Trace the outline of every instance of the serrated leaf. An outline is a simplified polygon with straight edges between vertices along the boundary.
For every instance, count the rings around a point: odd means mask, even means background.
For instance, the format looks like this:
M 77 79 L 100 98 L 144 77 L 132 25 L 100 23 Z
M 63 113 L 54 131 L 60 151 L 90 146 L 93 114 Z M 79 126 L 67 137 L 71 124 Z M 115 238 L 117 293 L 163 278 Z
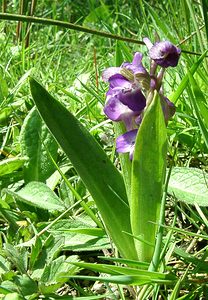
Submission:
M 28 254 L 27 250 L 24 248 L 19 249 L 15 248 L 10 244 L 5 244 L 5 246 L 4 251 L 6 255 L 8 260 L 12 262 L 15 266 L 22 274 L 26 274 L 27 270 Z
M 41 247 L 40 242 L 38 246 L 40 248 L 35 250 L 36 251 L 40 251 L 40 255 L 37 256 L 35 252 L 33 255 L 33 263 L 31 272 L 32 271 L 33 272 L 31 276 L 32 279 L 39 281 L 43 273 L 45 267 L 51 263 L 54 259 L 56 259 L 60 252 L 63 248 L 64 244 L 64 240 L 62 236 L 56 237 L 58 238 L 51 236 L 53 235 L 49 235 L 49 236 L 44 243 L 45 244 Z M 37 245 L 33 244 L 34 248 Z M 23 245 L 27 247 L 29 245 Z
M 54 260 L 49 264 L 45 266 L 43 273 L 40 279 L 39 285 L 41 290 L 43 294 L 47 293 L 51 293 L 54 292 L 63 285 L 64 282 L 68 281 L 68 276 L 78 273 L 79 267 L 76 266 L 71 264 L 79 260 L 77 256 L 71 256 L 66 260 L 66 256 L 59 256 L 58 258 Z
M 24 169 L 24 176 L 25 182 L 36 181 L 45 181 L 55 170 L 55 166 L 50 158 L 50 154 L 55 160 L 57 156 L 58 145 L 55 140 L 51 134 L 42 120 L 36 108 L 33 108 L 27 116 L 23 124 L 20 135 L 20 139 L 21 149 L 22 155 L 28 157 L 28 161 Z
M 20 201 L 39 208 L 47 210 L 51 212 L 57 211 L 61 211 L 65 210 L 64 204 L 59 197 L 44 184 L 45 183 L 39 182 L 31 182 L 27 184 L 27 185 L 17 192 L 13 192 L 13 191 L 7 189 L 6 191 L 9 195 L 10 194 Z
M 174 196 L 180 201 L 182 201 L 192 205 L 197 204 L 200 206 L 208 206 L 208 174 L 204 171 L 200 169 L 195 168 L 181 167 L 176 167 L 172 169 L 168 187 L 168 192 Z

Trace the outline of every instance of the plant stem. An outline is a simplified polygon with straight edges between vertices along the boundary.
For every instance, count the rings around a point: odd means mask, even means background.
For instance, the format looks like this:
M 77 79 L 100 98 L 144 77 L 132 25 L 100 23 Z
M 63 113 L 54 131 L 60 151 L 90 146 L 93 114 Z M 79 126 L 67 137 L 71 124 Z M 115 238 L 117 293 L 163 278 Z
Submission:
M 36 17 L 21 15 L 16 14 L 0 13 L 0 19 L 5 20 L 19 21 L 31 23 L 36 23 L 44 25 L 53 25 L 78 31 L 84 32 L 112 39 L 125 41 L 131 43 L 142 45 L 144 45 L 144 42 L 136 39 L 121 36 L 102 31 L 97 30 L 82 26 L 67 22 L 52 19 Z M 182 50 L 183 54 L 184 53 L 201 56 L 200 55 L 202 54 L 195 52 L 186 50 Z

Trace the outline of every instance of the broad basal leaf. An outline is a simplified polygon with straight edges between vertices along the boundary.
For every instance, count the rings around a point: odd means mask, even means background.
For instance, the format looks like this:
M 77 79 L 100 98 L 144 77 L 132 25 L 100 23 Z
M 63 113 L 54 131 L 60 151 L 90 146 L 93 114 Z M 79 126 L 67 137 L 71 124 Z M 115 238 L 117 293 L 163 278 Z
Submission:
M 208 206 L 208 174 L 204 171 L 200 169 L 195 168 L 181 167 L 175 167 L 171 172 L 168 188 L 168 192 L 173 195 L 179 200 L 187 203 L 192 205 L 197 204 L 200 206 Z
M 36 181 L 45 181 L 55 170 L 55 166 L 50 158 L 50 154 L 56 160 L 58 146 L 55 140 L 42 120 L 37 110 L 34 107 L 27 116 L 24 122 L 21 130 L 20 139 L 21 149 L 22 155 L 28 157 L 27 163 L 24 169 L 24 176 L 25 182 Z
M 150 261 L 154 250 L 155 249 L 149 245 L 154 245 L 157 225 L 159 217 L 162 194 L 162 189 L 164 181 L 166 160 L 166 144 L 167 140 L 166 133 L 166 128 L 165 124 L 159 96 L 155 92 L 154 97 L 145 114 L 137 135 L 132 166 L 132 191 L 130 204 L 131 212 L 131 220 L 133 235 L 139 237 L 141 241 L 136 241 L 137 249 L 140 261 Z
M 130 216 L 128 202 L 123 180 L 119 172 L 112 163 L 103 150 L 95 140 L 79 121 L 56 100 L 38 83 L 33 79 L 31 79 L 31 90 L 34 101 L 40 113 L 46 124 L 69 158 L 94 199 L 109 232 L 114 242 L 123 256 L 134 259 L 137 257 L 134 244 L 133 238 L 122 231 L 131 233 Z

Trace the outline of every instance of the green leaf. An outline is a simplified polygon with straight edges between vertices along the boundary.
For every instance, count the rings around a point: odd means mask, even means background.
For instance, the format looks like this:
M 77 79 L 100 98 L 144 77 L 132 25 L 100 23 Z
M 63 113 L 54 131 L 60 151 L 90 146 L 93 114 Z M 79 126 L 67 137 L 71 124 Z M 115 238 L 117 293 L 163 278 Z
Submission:
M 40 237 L 36 237 L 34 244 L 32 244 L 31 249 L 31 253 L 30 257 L 29 266 L 30 270 L 32 270 L 35 263 L 39 257 L 40 254 L 42 250 L 42 242 Z
M 79 260 L 77 256 L 70 256 L 67 260 L 65 256 L 59 256 L 58 258 L 54 260 L 49 264 L 45 266 L 44 270 L 40 279 L 39 285 L 40 289 L 43 294 L 50 293 L 54 292 L 59 288 L 67 281 L 68 281 L 68 277 L 77 273 L 79 269 L 77 266 L 70 264 Z
M 60 252 L 63 248 L 64 244 L 64 240 L 62 236 L 56 237 L 58 238 L 51 236 L 53 235 L 49 235 L 49 236 L 45 241 L 43 245 L 42 244 L 39 240 L 41 239 L 38 236 L 33 246 L 31 255 L 32 263 L 30 263 L 31 278 L 37 281 L 39 281 L 43 273 L 45 267 L 51 263 L 54 259 L 56 259 Z M 27 247 L 29 245 L 23 245 Z
M 5 244 L 4 252 L 6 255 L 8 260 L 12 262 L 19 271 L 22 274 L 26 274 L 27 270 L 28 253 L 25 248 L 18 249 L 13 247 L 11 244 Z
M 114 276 L 106 277 L 86 276 L 73 276 L 73 278 L 89 280 L 105 282 L 106 283 L 112 283 L 126 285 L 130 285 L 135 286 L 135 285 L 139 286 L 147 284 L 151 284 L 155 283 L 160 284 L 175 284 L 176 279 L 171 276 L 166 275 L 166 278 L 164 279 L 159 279 L 151 278 L 151 274 L 150 276 L 142 275 L 112 275 Z
M 2 299 L 7 300 L 23 300 L 24 298 L 17 293 L 15 292 L 13 293 L 9 293 Z
M 206 99 L 204 95 L 197 84 L 196 80 L 193 77 L 189 71 L 188 76 L 189 74 L 189 79 L 193 93 L 193 97 L 190 97 L 190 102 L 192 103 L 197 119 L 199 126 L 200 129 L 206 145 L 208 150 L 208 108 L 206 103 Z
M 141 269 L 148 269 L 149 265 L 149 263 L 137 261 L 135 260 L 131 260 L 119 258 L 111 257 L 104 257 L 101 256 L 97 257 L 103 260 L 111 261 L 116 262 L 120 264 L 124 264 L 130 267 L 130 266 L 133 267 Z
M 88 300 L 101 299 L 105 298 L 103 299 L 108 299 L 109 297 L 109 300 L 111 295 L 109 294 L 104 294 L 102 295 L 95 296 L 89 295 L 90 296 L 77 297 L 76 295 L 76 299 L 74 296 L 70 296 L 68 295 L 64 296 L 52 295 L 54 296 L 50 299 L 54 300 L 52 299 L 63 300 L 75 300 L 73 299 L 80 300 Z
M 18 157 L 14 157 L 14 158 L 5 159 L 1 161 L 0 162 L 0 176 L 4 176 L 4 175 L 12 173 L 17 170 L 21 167 L 23 166 L 27 159 L 25 158 Z
M 84 262 L 73 262 L 73 264 L 80 267 L 81 268 L 85 268 L 94 271 L 108 274 L 113 275 L 123 275 L 134 276 L 138 275 L 139 276 L 143 276 L 147 278 L 151 278 L 152 281 L 154 279 L 159 280 L 163 280 L 168 278 L 171 279 L 175 279 L 177 278 L 173 275 L 169 274 L 165 274 L 157 272 L 153 272 L 146 270 L 136 268 L 132 268 L 120 266 L 105 264 L 84 263 L 82 263 Z
M 132 191 L 130 204 L 131 210 L 131 217 L 132 231 L 134 236 L 138 236 L 142 240 L 147 241 L 147 243 L 137 240 L 136 243 L 139 260 L 148 262 L 151 260 L 154 248 L 149 246 L 149 244 L 155 244 L 155 237 L 157 226 L 155 223 L 158 223 L 162 196 L 162 191 L 165 174 L 167 140 L 166 131 L 166 127 L 160 101 L 159 95 L 155 92 L 153 99 L 146 111 L 137 135 L 132 166 Z
M 3 75 L 3 71 L 0 70 L 0 83 L 1 81 L 0 88 L 0 105 L 7 96 L 8 94 L 8 88 L 6 80 L 5 80 Z
M 207 42 L 208 40 L 208 4 L 207 0 L 202 0 L 202 7 L 204 20 L 206 32 Z
M 25 166 L 24 171 L 24 176 L 25 182 L 36 181 L 45 181 L 55 170 L 55 166 L 50 158 L 50 154 L 56 161 L 58 146 L 52 135 L 51 135 L 36 109 L 37 108 L 33 108 L 27 116 L 24 121 L 20 135 L 20 139 L 21 149 L 22 155 L 28 157 L 28 162 Z
M 28 275 L 24 274 L 19 276 L 19 275 L 14 277 L 14 283 L 17 285 L 20 292 L 23 296 L 26 296 L 31 295 L 38 292 L 38 290 L 37 283 L 31 279 Z
M 0 113 L 0 124 L 4 123 L 15 110 L 22 105 L 22 102 L 18 101 L 20 102 L 14 103 L 11 105 L 9 105 L 3 108 L 1 108 Z
M 59 197 L 44 184 L 45 183 L 39 182 L 31 182 L 27 184 L 27 185 L 17 192 L 14 192 L 8 189 L 4 191 L 13 196 L 21 202 L 26 203 L 33 206 L 34 207 L 36 207 L 50 211 L 50 212 L 61 211 L 65 210 L 64 204 Z
M 189 82 L 189 76 L 190 75 L 186 74 L 181 81 L 181 82 L 175 92 L 171 94 L 171 96 L 169 98 L 171 101 L 175 103 L 176 101 L 180 96 L 188 84 Z M 208 51 L 207 49 L 199 58 L 196 63 L 194 63 L 189 72 L 190 72 L 191 75 L 195 75 L 194 74 L 197 70 L 200 65 L 204 59 Z
M 184 167 L 176 167 L 172 169 L 168 187 L 168 192 L 176 197 L 180 201 L 182 201 L 192 205 L 197 204 L 200 206 L 208 206 L 208 185 L 207 187 L 208 179 L 208 174 L 201 169 Z
M 50 229 L 50 233 L 55 237 L 63 237 L 64 241 L 64 250 L 81 251 L 89 251 L 105 249 L 111 247 L 109 239 L 106 235 L 103 229 L 99 228 L 95 228 L 95 223 L 91 221 L 89 224 L 89 217 L 85 218 L 82 214 L 82 216 L 71 219 L 64 219 L 56 222 Z
M 42 86 L 33 79 L 30 80 L 31 90 L 34 101 L 40 113 L 46 124 L 61 146 L 70 160 L 94 199 L 109 232 L 115 244 L 123 256 L 134 259 L 137 257 L 134 244 L 133 238 L 122 232 L 125 231 L 131 233 L 130 215 L 124 183 L 120 173 L 112 163 L 103 150 L 97 142 L 77 119 L 45 90 Z
M 101 4 L 103 5 L 99 6 L 92 10 L 90 12 L 85 18 L 83 22 L 83 26 L 90 27 L 91 27 L 93 23 L 96 24 L 98 24 L 104 21 L 108 20 L 108 22 L 112 22 L 111 18 L 110 20 L 111 14 L 109 12 L 109 8 L 105 4 Z

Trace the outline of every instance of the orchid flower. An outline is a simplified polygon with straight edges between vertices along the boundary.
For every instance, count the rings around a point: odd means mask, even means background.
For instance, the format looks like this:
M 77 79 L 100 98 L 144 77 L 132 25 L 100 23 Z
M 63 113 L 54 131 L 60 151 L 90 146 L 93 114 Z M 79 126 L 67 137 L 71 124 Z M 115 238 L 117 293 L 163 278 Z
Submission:
M 167 41 L 163 41 L 157 42 L 153 45 L 149 39 L 148 38 L 144 38 L 143 40 L 149 50 L 149 54 L 150 58 L 156 62 L 156 64 L 164 68 L 166 68 L 170 66 L 172 67 L 176 67 L 178 63 L 181 52 L 181 51 L 178 47 L 174 46 L 171 42 Z
M 106 103 L 104 108 L 104 112 L 110 120 L 117 122 L 123 121 L 126 127 L 127 132 L 117 138 L 116 143 L 116 152 L 123 153 L 129 152 L 131 161 L 133 157 L 134 146 L 138 129 L 142 121 L 144 111 L 148 105 L 150 91 L 157 90 L 159 94 L 166 124 L 170 118 L 175 114 L 175 105 L 166 97 L 163 94 L 161 86 L 165 68 L 171 66 L 173 67 L 177 65 L 180 56 L 181 50 L 168 41 L 161 42 L 157 42 L 153 45 L 148 38 L 144 38 L 144 41 L 149 50 L 149 56 L 154 62 L 153 68 L 150 68 L 150 75 L 142 64 L 142 55 L 140 52 L 136 52 L 131 63 L 129 62 L 125 62 L 119 67 L 111 67 L 106 69 L 103 73 L 102 77 L 104 81 L 109 82 L 109 89 L 106 94 Z M 155 74 L 157 64 L 162 67 L 158 75 Z

